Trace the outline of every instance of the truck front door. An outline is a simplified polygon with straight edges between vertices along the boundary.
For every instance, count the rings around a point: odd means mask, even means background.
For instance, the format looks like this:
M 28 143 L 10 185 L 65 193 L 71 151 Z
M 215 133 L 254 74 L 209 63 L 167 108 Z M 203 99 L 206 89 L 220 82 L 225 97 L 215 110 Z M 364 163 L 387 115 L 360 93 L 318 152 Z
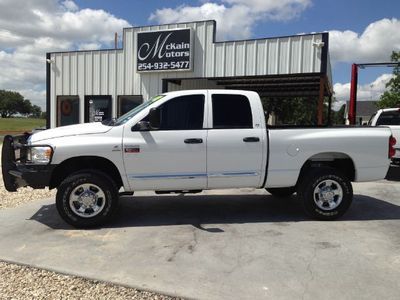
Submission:
M 206 92 L 196 94 L 179 96 L 169 100 L 160 106 L 161 112 L 160 128 L 156 130 L 144 131 L 131 131 L 129 127 L 125 129 L 123 145 L 125 167 L 129 183 L 132 190 L 182 190 L 205 189 L 207 185 L 206 160 L 207 131 L 204 127 L 206 116 L 205 112 L 206 102 Z

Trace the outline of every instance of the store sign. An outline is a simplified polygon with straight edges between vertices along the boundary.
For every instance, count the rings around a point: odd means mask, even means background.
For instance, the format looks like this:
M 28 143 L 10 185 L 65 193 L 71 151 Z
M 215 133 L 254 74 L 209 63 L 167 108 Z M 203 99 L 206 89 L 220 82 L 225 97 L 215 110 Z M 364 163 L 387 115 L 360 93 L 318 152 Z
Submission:
M 139 32 L 137 35 L 137 71 L 141 72 L 148 71 L 191 70 L 192 66 L 192 54 L 193 52 L 191 38 L 191 28 L 186 29 L 146 32 Z

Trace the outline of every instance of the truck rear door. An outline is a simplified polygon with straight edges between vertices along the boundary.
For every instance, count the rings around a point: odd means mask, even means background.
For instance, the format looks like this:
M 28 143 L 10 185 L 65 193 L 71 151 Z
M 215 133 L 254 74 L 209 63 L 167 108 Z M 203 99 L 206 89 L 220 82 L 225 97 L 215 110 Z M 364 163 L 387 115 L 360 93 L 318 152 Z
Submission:
M 215 91 L 209 91 L 209 116 L 208 120 L 209 124 L 209 128 L 207 138 L 207 164 L 208 188 L 259 187 L 261 182 L 263 159 L 263 139 L 266 134 L 266 130 L 261 128 L 261 123 L 257 114 L 254 114 L 254 109 L 250 100 L 246 95 L 239 93 L 235 94 L 227 93 L 221 90 L 221 92 Z

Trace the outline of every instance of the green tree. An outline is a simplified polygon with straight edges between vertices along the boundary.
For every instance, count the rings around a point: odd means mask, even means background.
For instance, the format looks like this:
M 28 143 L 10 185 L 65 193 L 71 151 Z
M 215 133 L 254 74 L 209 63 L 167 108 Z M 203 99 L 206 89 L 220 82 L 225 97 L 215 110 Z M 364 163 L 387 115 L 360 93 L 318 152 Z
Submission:
M 31 116 L 34 118 L 40 118 L 42 113 L 41 109 L 40 107 L 36 105 L 32 105 L 31 110 Z
M 18 113 L 26 116 L 31 115 L 40 116 L 41 111 L 40 107 L 31 104 L 30 100 L 26 99 L 20 94 L 17 92 L 4 90 L 0 90 L 0 116 L 3 118 L 8 118 Z M 40 112 L 37 112 L 39 108 Z
M 46 119 L 47 117 L 47 112 L 45 111 L 43 112 L 41 112 L 40 119 Z
M 332 122 L 333 125 L 344 125 L 345 123 L 345 110 L 346 106 L 344 103 L 338 111 L 336 111 L 332 110 L 331 114 Z
M 32 105 L 29 99 L 24 99 L 22 103 L 20 103 L 18 109 L 18 113 L 19 113 L 26 116 L 32 113 L 33 106 Z
M 270 113 L 274 113 L 277 119 L 277 125 L 281 124 L 300 125 L 317 125 L 317 109 L 318 105 L 316 97 L 307 98 L 303 98 L 263 98 L 262 101 L 265 112 L 267 117 Z M 324 106 L 324 114 L 323 118 L 325 123 L 327 121 L 328 109 L 327 99 L 325 99 Z
M 2 118 L 8 118 L 17 113 L 20 111 L 24 104 L 24 99 L 22 95 L 21 95 L 17 92 L 2 90 L 0 90 L 0 114 Z
M 387 91 L 386 90 L 377 103 L 378 108 L 385 108 L 400 107 L 400 64 L 393 68 L 393 75 L 394 75 L 386 85 Z M 400 62 L 400 51 L 398 52 L 393 51 L 391 57 L 391 62 Z

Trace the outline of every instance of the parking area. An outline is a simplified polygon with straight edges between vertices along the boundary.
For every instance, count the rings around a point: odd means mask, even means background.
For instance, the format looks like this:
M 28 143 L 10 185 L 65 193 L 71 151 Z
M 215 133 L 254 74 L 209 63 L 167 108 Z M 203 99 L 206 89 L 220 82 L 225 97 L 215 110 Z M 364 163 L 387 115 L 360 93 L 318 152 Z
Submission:
M 91 230 L 75 230 L 64 223 L 57 214 L 53 199 L 38 201 L 15 208 L 0 211 L 0 259 L 86 277 L 188 298 L 213 299 L 306 298 L 344 299 L 365 298 L 397 298 L 399 293 L 400 257 L 400 183 L 381 181 L 376 183 L 360 183 L 354 185 L 355 199 L 349 212 L 340 221 L 328 222 L 311 221 L 303 216 L 300 203 L 294 198 L 279 200 L 260 190 L 235 190 L 206 192 L 198 195 L 184 196 L 155 196 L 150 193 L 143 193 L 132 198 L 121 198 L 121 208 L 115 222 L 106 228 Z

